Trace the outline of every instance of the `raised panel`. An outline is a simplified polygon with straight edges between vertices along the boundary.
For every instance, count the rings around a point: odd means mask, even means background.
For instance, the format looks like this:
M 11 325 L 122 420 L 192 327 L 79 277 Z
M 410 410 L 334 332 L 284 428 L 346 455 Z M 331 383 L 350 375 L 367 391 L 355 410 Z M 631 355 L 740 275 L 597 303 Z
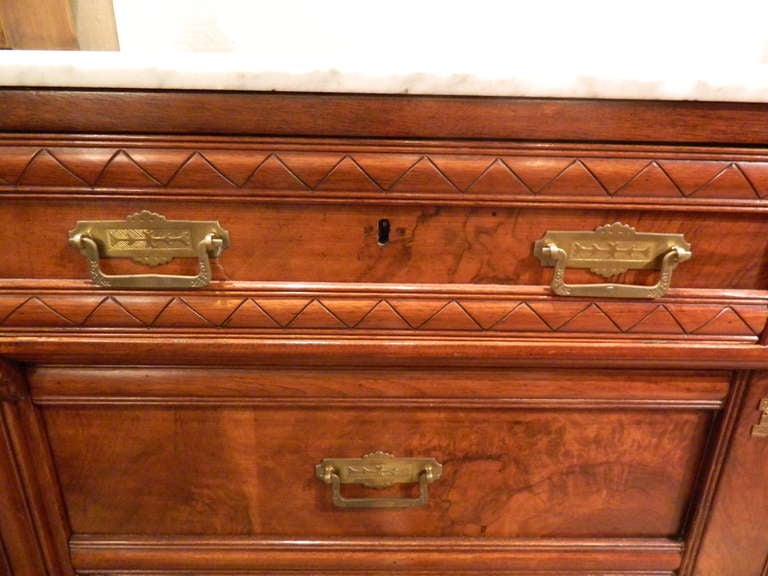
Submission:
M 675 537 L 680 535 L 692 498 L 714 412 L 723 400 L 724 378 L 641 373 L 625 378 L 627 391 L 614 387 L 620 374 L 542 373 L 403 371 L 394 372 L 220 371 L 129 369 L 104 373 L 106 385 L 93 369 L 39 369 L 31 378 L 35 401 L 41 405 L 73 532 L 83 534 L 155 534 L 343 537 L 386 536 L 522 538 L 545 537 Z M 429 506 L 405 510 L 343 511 L 332 506 L 328 487 L 313 477 L 314 465 L 327 457 L 357 457 L 380 449 L 403 456 L 433 457 L 444 464 L 443 477 L 431 486 Z M 348 494 L 362 494 L 352 486 Z
M 690 411 L 605 410 L 598 413 L 576 410 L 521 410 L 413 408 L 407 411 L 394 409 L 325 408 L 320 404 L 293 410 L 289 404 L 271 409 L 246 408 L 46 408 L 45 416 L 73 531 L 81 533 L 308 535 L 319 537 L 348 536 L 474 536 L 519 537 L 562 536 L 603 537 L 675 536 L 680 533 L 710 422 L 709 414 Z M 433 457 L 444 464 L 443 477 L 430 489 L 430 505 L 417 510 L 349 512 L 332 508 L 328 487 L 313 478 L 313 466 L 326 457 L 359 457 L 379 449 L 400 455 Z

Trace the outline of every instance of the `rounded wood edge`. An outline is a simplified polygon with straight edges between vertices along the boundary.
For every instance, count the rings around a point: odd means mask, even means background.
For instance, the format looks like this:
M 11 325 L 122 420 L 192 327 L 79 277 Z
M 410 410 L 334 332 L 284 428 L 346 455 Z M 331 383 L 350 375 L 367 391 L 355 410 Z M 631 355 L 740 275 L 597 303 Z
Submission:
M 320 572 L 327 570 L 396 570 L 400 572 L 439 570 L 478 572 L 520 570 L 534 566 L 542 570 L 650 570 L 675 570 L 681 563 L 682 543 L 663 539 L 642 539 L 588 540 L 579 539 L 476 541 L 461 539 L 358 539 L 327 541 L 285 541 L 226 539 L 101 540 L 87 537 L 75 537 L 71 542 L 72 559 L 76 570 L 206 570 L 285 570 L 310 569 Z
M 490 339 L 479 341 L 475 338 L 349 338 L 306 335 L 289 338 L 248 336 L 241 338 L 211 334 L 174 333 L 172 339 L 164 332 L 146 335 L 39 333 L 26 332 L 13 335 L 0 335 L 0 355 L 21 361 L 51 364 L 103 364 L 208 365 L 234 364 L 247 365 L 357 366 L 361 367 L 414 366 L 467 366 L 486 367 L 538 366 L 559 367 L 651 368 L 768 369 L 768 349 L 757 344 L 712 341 L 676 342 L 567 339 L 510 339 L 505 341 Z
M 0 90 L 0 132 L 72 132 L 111 133 L 245 135 L 336 137 L 427 138 L 622 142 L 754 145 L 768 143 L 767 104 L 712 102 L 519 98 L 311 93 L 295 93 L 46 89 L 36 88 L 7 88 Z

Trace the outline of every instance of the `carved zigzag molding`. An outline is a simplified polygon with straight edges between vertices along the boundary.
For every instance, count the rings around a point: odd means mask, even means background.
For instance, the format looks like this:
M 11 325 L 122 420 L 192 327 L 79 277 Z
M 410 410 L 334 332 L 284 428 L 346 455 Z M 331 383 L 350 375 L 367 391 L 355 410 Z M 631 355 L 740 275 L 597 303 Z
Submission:
M 14 188 L 36 187 L 94 189 L 200 189 L 269 191 L 388 193 L 566 196 L 596 196 L 624 198 L 666 198 L 763 200 L 768 194 L 768 163 L 759 158 L 737 160 L 687 157 L 671 158 L 576 155 L 524 155 L 511 149 L 508 153 L 455 153 L 448 149 L 443 153 L 350 150 L 329 152 L 307 149 L 227 149 L 64 147 L 0 146 L 0 186 Z
M 121 293 L 85 295 L 50 294 L 0 294 L 0 327 L 10 329 L 23 328 L 212 329 L 233 330 L 240 329 L 297 332 L 305 330 L 424 332 L 445 331 L 468 333 L 535 333 L 656 335 L 672 338 L 685 336 L 755 338 L 760 334 L 768 316 L 768 307 L 758 304 L 623 302 L 512 298 L 445 297 L 316 295 L 296 296 L 279 296 L 272 294 L 232 295 L 212 294 L 178 295 Z

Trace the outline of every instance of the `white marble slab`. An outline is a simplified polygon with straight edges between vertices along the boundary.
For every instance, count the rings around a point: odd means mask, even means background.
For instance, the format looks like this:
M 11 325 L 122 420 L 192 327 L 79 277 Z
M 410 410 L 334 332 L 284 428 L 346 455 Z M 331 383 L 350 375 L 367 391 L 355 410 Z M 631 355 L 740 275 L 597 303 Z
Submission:
M 541 97 L 613 98 L 768 102 L 768 64 L 757 63 L 701 66 L 673 64 L 662 68 L 654 62 L 625 66 L 618 63 L 561 66 L 549 59 L 473 67 L 467 63 L 454 70 L 447 61 L 430 64 L 419 60 L 384 61 L 375 66 L 364 66 L 355 58 L 342 59 L 338 62 L 325 62 L 317 58 L 255 58 L 241 53 L 171 53 L 151 55 L 139 52 L 109 52 L 0 51 L 0 86 L 156 89 L 335 92 L 398 94 L 471 95 Z
M 121 52 L 103 53 L 0 51 L 0 85 L 13 86 L 333 92 L 605 98 L 678 99 L 768 102 L 768 0 L 730 0 L 726 3 L 695 0 L 520 0 L 502 2 L 497 0 L 368 0 L 124 0 L 113 0 Z

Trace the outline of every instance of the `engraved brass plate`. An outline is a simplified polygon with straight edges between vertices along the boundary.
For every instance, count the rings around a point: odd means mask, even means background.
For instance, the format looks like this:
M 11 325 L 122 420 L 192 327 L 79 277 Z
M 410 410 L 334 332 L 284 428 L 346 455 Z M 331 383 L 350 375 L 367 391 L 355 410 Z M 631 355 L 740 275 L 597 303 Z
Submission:
M 679 263 L 691 258 L 690 246 L 681 234 L 639 233 L 630 226 L 618 222 L 600 227 L 593 231 L 549 231 L 535 243 L 534 254 L 544 266 L 555 267 L 551 288 L 557 295 L 600 297 L 657 298 L 665 294 L 671 282 L 672 271 Z M 657 269 L 661 271 L 659 280 L 655 285 L 644 286 L 610 283 L 604 284 L 573 285 L 565 283 L 564 274 L 567 267 L 587 269 L 606 278 L 611 278 L 632 269 Z
M 762 398 L 759 408 L 761 412 L 761 416 L 758 424 L 754 425 L 752 429 L 752 437 L 768 437 L 768 398 Z
M 439 479 L 442 473 L 442 465 L 433 458 L 398 458 L 383 452 L 375 452 L 359 458 L 327 458 L 315 467 L 315 473 L 318 479 L 332 486 L 332 495 L 334 504 L 339 507 L 354 508 L 415 507 L 425 505 L 428 499 L 427 484 Z M 341 495 L 340 488 L 341 484 L 359 484 L 370 488 L 381 489 L 404 483 L 420 483 L 420 494 L 418 498 L 346 498 Z
M 163 216 L 146 210 L 127 217 L 124 221 L 79 221 L 69 233 L 69 242 L 87 258 L 92 279 L 99 286 L 115 288 L 138 288 L 161 289 L 198 288 L 206 286 L 210 280 L 210 268 L 208 258 L 219 256 L 222 250 L 229 246 L 229 234 L 216 221 L 182 221 L 168 220 Z M 127 275 L 107 275 L 100 270 L 99 258 L 129 258 L 138 263 L 151 266 L 167 263 L 174 259 L 196 257 L 199 261 L 201 271 L 195 276 L 155 275 L 149 274 Z

